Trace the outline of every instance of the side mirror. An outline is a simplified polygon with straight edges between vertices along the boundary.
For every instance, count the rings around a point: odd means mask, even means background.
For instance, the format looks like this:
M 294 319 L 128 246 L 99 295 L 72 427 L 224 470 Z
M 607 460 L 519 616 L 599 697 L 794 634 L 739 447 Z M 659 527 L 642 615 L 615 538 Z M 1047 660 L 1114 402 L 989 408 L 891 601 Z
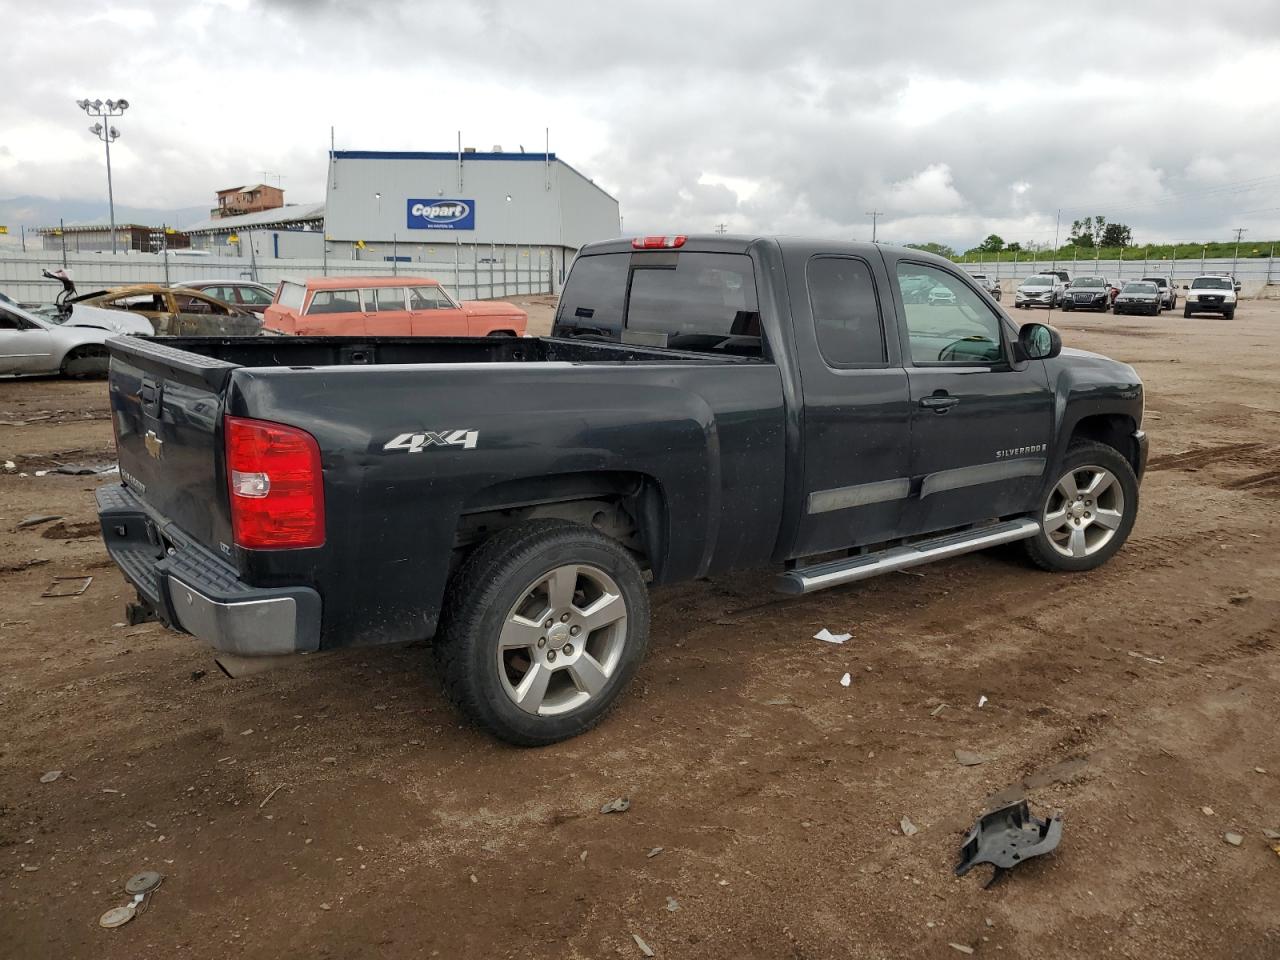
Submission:
M 1032 322 L 1025 324 L 1020 328 L 1017 341 L 1018 352 L 1023 360 L 1041 360 L 1052 359 L 1060 354 L 1062 347 L 1061 337 L 1056 329 L 1045 324 Z

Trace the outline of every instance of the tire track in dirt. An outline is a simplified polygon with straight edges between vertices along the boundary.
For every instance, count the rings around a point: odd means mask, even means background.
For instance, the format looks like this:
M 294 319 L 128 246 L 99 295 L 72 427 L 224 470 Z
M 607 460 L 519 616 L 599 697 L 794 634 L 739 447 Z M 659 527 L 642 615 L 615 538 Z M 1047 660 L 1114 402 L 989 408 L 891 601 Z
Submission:
M 1263 446 L 1260 442 L 1249 442 L 1215 446 L 1185 451 L 1181 453 L 1154 456 L 1149 460 L 1147 470 L 1152 471 L 1203 466 L 1213 462 L 1245 459 L 1240 455 L 1249 453 Z

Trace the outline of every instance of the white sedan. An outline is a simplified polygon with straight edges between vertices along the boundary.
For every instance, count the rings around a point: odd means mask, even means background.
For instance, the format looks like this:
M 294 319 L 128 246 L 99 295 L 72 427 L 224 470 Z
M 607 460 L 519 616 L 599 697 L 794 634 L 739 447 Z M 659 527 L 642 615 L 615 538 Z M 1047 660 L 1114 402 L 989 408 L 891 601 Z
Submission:
M 153 335 L 154 329 L 146 318 L 97 308 L 85 309 L 73 304 L 70 313 L 41 316 L 11 303 L 0 303 L 0 376 L 22 376 L 60 373 L 67 376 L 101 375 L 106 373 L 108 360 L 105 344 L 108 339 L 121 335 Z

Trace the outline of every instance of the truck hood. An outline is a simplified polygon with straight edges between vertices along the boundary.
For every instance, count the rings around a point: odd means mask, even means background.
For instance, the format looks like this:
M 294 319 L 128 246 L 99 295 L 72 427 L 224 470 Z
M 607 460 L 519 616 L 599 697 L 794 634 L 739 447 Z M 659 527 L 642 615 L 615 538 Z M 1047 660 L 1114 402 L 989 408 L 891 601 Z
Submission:
M 460 306 L 466 316 L 509 317 L 520 317 L 527 320 L 527 313 L 519 307 L 509 303 L 498 301 L 462 301 Z
M 1063 347 L 1056 361 L 1063 361 L 1069 366 L 1086 368 L 1096 372 L 1099 380 L 1106 381 L 1114 380 L 1116 383 L 1141 385 L 1141 379 L 1134 368 L 1128 364 L 1103 355 L 1075 348 Z

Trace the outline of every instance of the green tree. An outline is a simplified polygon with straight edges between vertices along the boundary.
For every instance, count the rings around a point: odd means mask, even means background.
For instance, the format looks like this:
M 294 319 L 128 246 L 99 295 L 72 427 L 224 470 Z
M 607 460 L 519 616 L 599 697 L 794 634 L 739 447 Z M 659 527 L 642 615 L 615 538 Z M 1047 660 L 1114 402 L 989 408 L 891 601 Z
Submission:
M 993 233 L 983 240 L 978 249 L 985 252 L 999 252 L 1005 248 L 1005 242 L 1000 236 Z
M 1087 217 L 1072 222 L 1071 233 L 1067 243 L 1078 246 L 1092 247 L 1101 242 L 1107 223 L 1105 217 L 1098 215 L 1091 218 Z
M 1019 252 L 1023 250 L 1023 246 L 1020 242 L 1015 241 L 1008 243 L 1005 249 L 1011 252 Z
M 923 243 L 910 243 L 906 245 L 910 248 L 939 255 L 951 259 L 955 259 L 956 255 L 956 251 L 951 247 L 945 244 L 933 242 L 927 242 Z
M 1118 223 L 1107 223 L 1101 235 L 1101 246 L 1108 247 L 1126 247 L 1132 245 L 1131 229 L 1126 225 Z

